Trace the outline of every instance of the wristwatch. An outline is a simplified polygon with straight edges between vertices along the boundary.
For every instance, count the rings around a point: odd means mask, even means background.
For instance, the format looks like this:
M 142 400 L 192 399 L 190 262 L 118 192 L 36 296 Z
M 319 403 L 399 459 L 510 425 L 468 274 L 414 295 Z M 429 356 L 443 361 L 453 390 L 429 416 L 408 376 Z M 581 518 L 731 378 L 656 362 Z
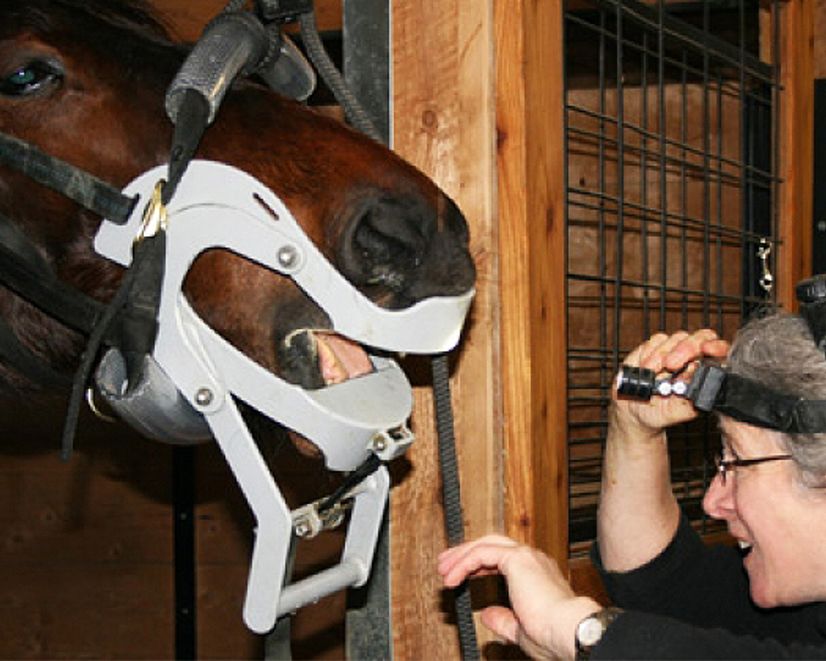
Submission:
M 586 617 L 578 624 L 575 637 L 576 651 L 576 661 L 587 661 L 590 657 L 593 648 L 599 643 L 608 627 L 618 616 L 623 610 L 613 607 L 608 607 L 594 613 Z

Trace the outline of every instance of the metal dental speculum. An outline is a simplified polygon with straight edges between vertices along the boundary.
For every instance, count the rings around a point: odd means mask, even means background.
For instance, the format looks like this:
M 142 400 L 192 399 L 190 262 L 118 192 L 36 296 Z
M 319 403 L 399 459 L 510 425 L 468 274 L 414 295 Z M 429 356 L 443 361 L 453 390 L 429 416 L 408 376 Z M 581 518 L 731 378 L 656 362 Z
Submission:
M 183 432 L 176 442 L 190 442 L 199 435 L 201 420 L 216 439 L 258 522 L 243 619 L 252 630 L 263 633 L 273 628 L 276 618 L 339 589 L 362 585 L 368 577 L 389 486 L 387 470 L 382 466 L 352 489 L 353 507 L 341 563 L 282 589 L 289 544 L 296 519 L 305 531 L 324 519 L 311 507 L 291 514 L 233 400 L 239 398 L 268 417 L 310 439 L 323 453 L 329 469 L 350 472 L 374 455 L 385 462 L 403 453 L 414 439 L 406 424 L 412 408 L 411 386 L 395 361 L 373 354 L 373 373 L 311 392 L 289 384 L 255 363 L 217 334 L 195 313 L 181 292 L 182 283 L 196 256 L 211 248 L 224 248 L 294 280 L 330 317 L 334 331 L 365 344 L 387 350 L 426 353 L 440 353 L 455 346 L 473 291 L 461 296 L 430 299 L 404 310 L 390 311 L 377 307 L 347 282 L 315 247 L 277 196 L 254 177 L 228 165 L 194 160 L 167 209 L 166 260 L 158 319 L 159 327 L 146 384 L 128 391 L 137 393 L 138 401 L 119 401 L 117 379 L 102 390 L 112 405 L 145 432 L 154 410 L 178 419 Z M 95 240 L 96 252 L 127 267 L 131 261 L 133 240 L 139 233 L 143 208 L 166 169 L 160 166 L 139 176 L 124 192 L 140 196 L 141 201 L 125 226 L 104 221 Z

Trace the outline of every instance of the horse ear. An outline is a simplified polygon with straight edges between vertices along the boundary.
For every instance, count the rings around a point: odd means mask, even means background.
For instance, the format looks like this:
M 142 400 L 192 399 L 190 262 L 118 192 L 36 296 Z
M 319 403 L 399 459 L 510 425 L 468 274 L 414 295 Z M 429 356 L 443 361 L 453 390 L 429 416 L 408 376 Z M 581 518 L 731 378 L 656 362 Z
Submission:
M 282 32 L 280 36 L 279 54 L 268 64 L 259 69 L 257 73 L 268 85 L 272 89 L 282 95 L 301 101 L 306 100 L 315 89 L 317 80 L 314 69 L 291 39 Z

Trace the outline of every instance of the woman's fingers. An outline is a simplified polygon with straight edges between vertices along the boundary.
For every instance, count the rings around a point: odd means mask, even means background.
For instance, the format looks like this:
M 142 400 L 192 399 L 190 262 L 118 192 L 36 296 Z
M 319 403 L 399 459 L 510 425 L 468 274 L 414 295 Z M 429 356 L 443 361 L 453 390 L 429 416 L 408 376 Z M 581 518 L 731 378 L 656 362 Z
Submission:
M 463 582 L 468 576 L 489 574 L 499 572 L 501 568 L 501 563 L 508 553 L 518 546 L 517 542 L 501 535 L 490 535 L 450 548 L 439 555 L 437 569 L 441 576 L 446 587 L 454 587 Z
M 628 354 L 624 361 L 624 365 L 639 366 L 652 370 L 657 374 L 664 372 L 674 373 L 682 370 L 689 366 L 689 374 L 691 363 L 705 356 L 722 359 L 728 354 L 729 343 L 719 339 L 715 331 L 708 329 L 701 329 L 690 334 L 685 331 L 679 331 L 672 334 L 656 333 Z
M 663 360 L 663 368 L 671 372 L 679 370 L 687 364 L 703 356 L 724 357 L 727 352 L 728 344 L 720 340 L 715 332 L 710 329 L 702 329 L 689 335 L 685 334 L 677 341 L 673 342 Z
M 641 344 L 628 354 L 624 360 L 624 364 L 634 366 L 640 366 L 649 356 L 655 352 L 657 347 L 667 340 L 668 336 L 664 333 L 657 333 L 652 336 L 646 341 Z
M 519 640 L 520 624 L 512 610 L 508 608 L 500 606 L 489 606 L 482 610 L 480 614 L 482 623 L 496 635 L 511 644 L 518 644 Z

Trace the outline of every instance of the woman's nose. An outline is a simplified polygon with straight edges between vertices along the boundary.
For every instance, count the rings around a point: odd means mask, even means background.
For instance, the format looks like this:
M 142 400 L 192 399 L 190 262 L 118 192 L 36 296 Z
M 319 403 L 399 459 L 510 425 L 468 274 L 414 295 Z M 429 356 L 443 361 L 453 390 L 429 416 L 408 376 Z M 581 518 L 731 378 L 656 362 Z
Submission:
M 707 490 L 703 499 L 703 508 L 706 513 L 713 518 L 720 519 L 728 519 L 733 511 L 733 484 L 732 475 L 729 475 L 725 481 L 720 473 L 717 473 L 711 482 Z

